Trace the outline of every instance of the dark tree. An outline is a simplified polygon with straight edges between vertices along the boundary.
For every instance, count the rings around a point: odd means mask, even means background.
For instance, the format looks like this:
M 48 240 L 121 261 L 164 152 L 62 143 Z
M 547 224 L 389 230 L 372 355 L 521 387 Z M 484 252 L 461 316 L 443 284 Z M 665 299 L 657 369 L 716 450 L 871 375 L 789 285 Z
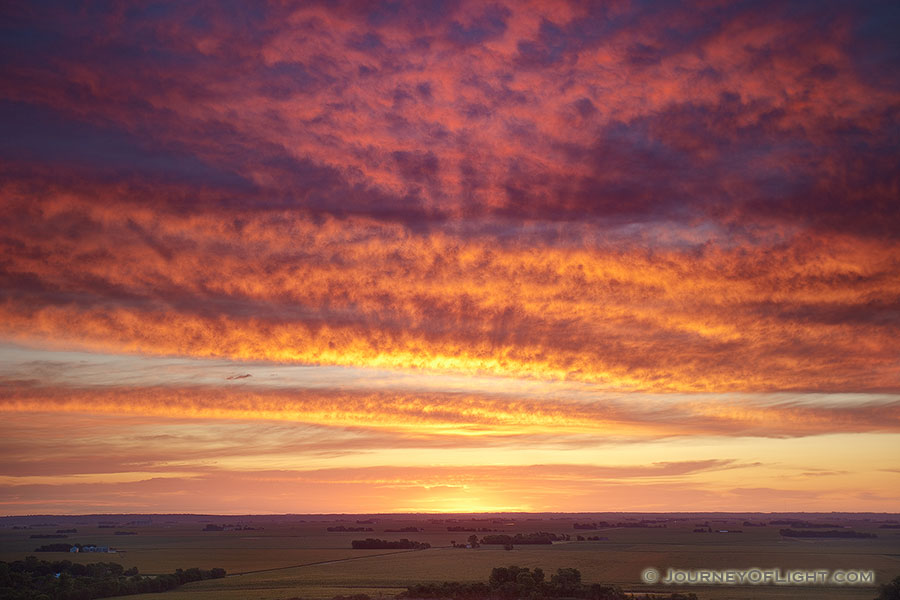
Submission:
M 890 582 L 886 584 L 882 584 L 879 588 L 879 594 L 875 600 L 900 600 L 900 576 L 897 576 Z

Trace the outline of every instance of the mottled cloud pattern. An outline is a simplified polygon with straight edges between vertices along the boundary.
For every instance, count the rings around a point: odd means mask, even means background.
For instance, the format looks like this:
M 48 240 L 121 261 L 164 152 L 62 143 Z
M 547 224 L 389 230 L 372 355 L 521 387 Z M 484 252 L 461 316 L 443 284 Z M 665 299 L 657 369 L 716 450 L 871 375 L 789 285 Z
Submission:
M 404 445 L 417 427 L 424 441 L 467 430 L 489 445 L 506 436 L 584 435 L 600 430 L 643 443 L 687 435 L 772 438 L 897 434 L 900 383 L 900 45 L 900 13 L 893 2 L 448 2 L 5 3 L 0 16 L 0 343 L 48 352 L 69 351 L 416 373 L 417 377 L 471 376 L 544 383 L 574 382 L 618 395 L 614 403 L 445 391 L 329 389 L 272 391 L 258 373 L 237 364 L 217 385 L 151 384 L 41 382 L 3 370 L 0 410 L 10 414 L 84 414 L 283 422 L 365 430 Z M 832 394 L 862 398 L 848 403 L 806 402 Z M 836 508 L 853 503 L 831 490 Z M 509 506 L 493 495 L 485 506 Z

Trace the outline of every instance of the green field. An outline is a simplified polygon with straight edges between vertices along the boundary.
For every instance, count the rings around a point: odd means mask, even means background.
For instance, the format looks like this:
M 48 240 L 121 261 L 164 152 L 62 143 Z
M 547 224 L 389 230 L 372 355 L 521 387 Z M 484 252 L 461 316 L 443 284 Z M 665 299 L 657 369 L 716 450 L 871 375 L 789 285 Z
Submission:
M 277 600 L 299 597 L 315 600 L 360 593 L 375 597 L 392 597 L 410 584 L 447 581 L 485 581 L 494 566 L 542 567 L 549 574 L 562 567 L 578 567 L 585 582 L 615 583 L 632 592 L 692 591 L 702 599 L 817 598 L 872 599 L 877 592 L 874 586 L 680 586 L 643 584 L 640 573 L 645 567 L 687 569 L 767 568 L 794 569 L 873 569 L 878 584 L 900 575 L 900 530 L 879 528 L 878 519 L 843 516 L 840 524 L 859 532 L 876 533 L 877 539 L 793 539 L 780 536 L 781 525 L 742 527 L 745 517 L 696 516 L 667 518 L 660 528 L 620 527 L 589 531 L 573 530 L 573 523 L 589 520 L 636 521 L 639 516 L 595 515 L 590 517 L 505 515 L 496 517 L 471 517 L 411 516 L 377 517 L 372 532 L 326 532 L 326 526 L 356 526 L 357 517 L 283 518 L 253 517 L 254 530 L 202 531 L 205 522 L 236 523 L 241 519 L 231 517 L 154 519 L 151 525 L 122 525 L 119 529 L 138 533 L 120 536 L 87 517 L 53 517 L 53 524 L 13 530 L 8 518 L 0 534 L 0 560 L 11 561 L 33 554 L 44 560 L 105 561 L 138 567 L 142 574 L 170 573 L 177 568 L 225 568 L 230 575 L 224 579 L 192 583 L 171 592 L 144 596 L 166 600 L 248 599 Z M 570 535 L 571 540 L 547 545 L 518 545 L 509 551 L 500 546 L 453 548 L 451 542 L 464 543 L 471 532 L 447 532 L 447 526 L 487 529 L 510 534 L 541 531 Z M 397 540 L 404 537 L 433 545 L 428 550 L 352 550 L 350 541 L 368 537 Z M 117 553 L 34 553 L 36 546 L 56 542 L 109 545 L 117 549 Z M 65 539 L 32 539 L 30 535 L 54 533 L 57 528 L 78 528 Z M 742 529 L 742 533 L 694 533 L 695 525 L 708 522 L 713 531 Z M 411 526 L 425 530 L 417 533 L 388 533 L 384 530 Z M 601 541 L 576 541 L 576 535 L 605 537 Z M 809 520 L 834 522 L 837 517 L 824 515 Z M 756 517 L 752 520 L 765 522 L 776 517 Z

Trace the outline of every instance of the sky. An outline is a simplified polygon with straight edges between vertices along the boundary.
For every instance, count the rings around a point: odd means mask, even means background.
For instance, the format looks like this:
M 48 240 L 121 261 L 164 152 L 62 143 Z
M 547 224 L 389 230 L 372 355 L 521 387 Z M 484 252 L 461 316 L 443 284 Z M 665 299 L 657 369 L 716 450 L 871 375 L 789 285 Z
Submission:
M 900 41 L 900 6 L 895 1 L 497 2 L 260 2 L 3 2 L 0 23 L 0 513 L 340 513 L 510 511 L 900 511 Z

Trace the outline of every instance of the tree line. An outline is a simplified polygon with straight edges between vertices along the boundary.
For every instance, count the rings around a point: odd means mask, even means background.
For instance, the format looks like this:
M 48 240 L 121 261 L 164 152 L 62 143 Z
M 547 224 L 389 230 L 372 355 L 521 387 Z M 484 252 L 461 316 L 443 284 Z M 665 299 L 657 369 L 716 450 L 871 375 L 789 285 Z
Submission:
M 392 541 L 375 538 L 368 538 L 364 540 L 352 540 L 352 548 L 357 549 L 426 549 L 431 547 L 429 543 L 417 542 L 405 538 L 397 541 Z
M 632 597 L 616 586 L 598 583 L 588 584 L 582 582 L 580 570 L 573 568 L 560 568 L 547 579 L 544 571 L 540 568 L 531 569 L 514 566 L 493 568 L 486 583 L 447 582 L 412 585 L 399 595 L 400 599 L 431 600 L 513 600 L 518 599 L 537 600 L 561 598 L 573 598 L 587 600 L 630 600 Z M 657 600 L 696 600 L 696 594 L 673 593 L 665 596 L 653 596 Z
M 480 543 L 483 545 L 535 545 L 550 544 L 555 541 L 565 541 L 570 539 L 567 534 L 559 534 L 544 532 L 535 532 L 533 533 L 518 533 L 512 536 L 507 534 L 501 534 L 487 535 L 483 536 Z
M 877 535 L 872 533 L 859 532 L 851 530 L 841 530 L 819 531 L 784 529 L 779 530 L 780 535 L 787 537 L 825 538 L 857 538 L 866 539 L 877 538 Z
M 206 570 L 196 568 L 178 569 L 172 574 L 156 576 L 141 576 L 136 567 L 126 569 L 118 563 L 104 562 L 85 564 L 76 563 L 66 560 L 52 562 L 40 560 L 33 556 L 29 556 L 24 560 L 9 562 L 0 561 L 0 598 L 7 600 L 88 600 L 117 596 L 167 591 L 189 582 L 226 577 L 225 569 L 218 568 Z

